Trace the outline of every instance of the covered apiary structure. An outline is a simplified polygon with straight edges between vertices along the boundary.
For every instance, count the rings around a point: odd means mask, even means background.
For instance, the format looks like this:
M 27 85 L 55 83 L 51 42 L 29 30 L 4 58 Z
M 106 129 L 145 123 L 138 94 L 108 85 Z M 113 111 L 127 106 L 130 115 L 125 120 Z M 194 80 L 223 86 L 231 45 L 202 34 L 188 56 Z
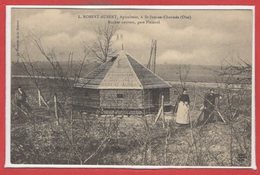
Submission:
M 161 97 L 164 96 L 164 106 L 170 106 L 170 91 L 171 85 L 155 74 L 147 68 L 138 62 L 131 56 L 123 50 L 117 55 L 101 65 L 91 72 L 85 77 L 80 79 L 74 86 L 73 99 L 73 107 L 78 110 L 85 111 L 101 111 L 105 114 L 146 114 L 158 110 L 161 103 Z

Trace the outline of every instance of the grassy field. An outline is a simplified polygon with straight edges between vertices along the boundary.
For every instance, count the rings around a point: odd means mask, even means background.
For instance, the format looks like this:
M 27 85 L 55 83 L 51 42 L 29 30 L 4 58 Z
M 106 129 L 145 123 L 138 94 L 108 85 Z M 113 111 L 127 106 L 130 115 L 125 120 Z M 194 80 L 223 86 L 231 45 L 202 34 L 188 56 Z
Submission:
M 203 96 L 210 88 L 193 86 L 187 87 L 191 99 L 190 110 L 190 116 L 192 121 L 192 125 L 185 127 L 181 127 L 177 126 L 174 119 L 176 114 L 170 113 L 166 114 L 165 128 L 161 119 L 154 124 L 155 114 L 143 116 L 104 116 L 83 113 L 83 114 L 71 110 L 68 93 L 62 88 L 62 84 L 58 85 L 50 80 L 39 83 L 42 93 L 51 108 L 42 107 L 38 107 L 37 91 L 34 84 L 23 79 L 12 79 L 12 95 L 17 84 L 22 84 L 26 92 L 29 96 L 28 101 L 33 108 L 33 112 L 30 116 L 22 113 L 15 115 L 16 108 L 12 104 L 11 127 L 11 162 L 15 164 L 77 164 L 100 165 L 162 165 L 185 166 L 250 166 L 251 160 L 251 92 L 247 91 L 224 89 L 219 89 L 219 93 L 223 94 L 223 99 L 219 104 L 219 109 L 227 122 L 223 123 L 217 117 L 215 122 L 204 125 L 195 125 L 197 119 L 201 113 L 200 108 L 203 102 Z M 54 114 L 53 94 L 59 92 L 57 96 L 63 108 L 59 108 L 59 122 Z M 174 105 L 178 96 L 177 92 L 181 89 L 180 85 L 175 85 L 171 90 L 171 100 Z M 239 109 L 238 115 L 232 116 Z M 232 99 L 232 103 L 228 102 L 227 99 Z M 228 97 L 232 94 L 232 98 Z

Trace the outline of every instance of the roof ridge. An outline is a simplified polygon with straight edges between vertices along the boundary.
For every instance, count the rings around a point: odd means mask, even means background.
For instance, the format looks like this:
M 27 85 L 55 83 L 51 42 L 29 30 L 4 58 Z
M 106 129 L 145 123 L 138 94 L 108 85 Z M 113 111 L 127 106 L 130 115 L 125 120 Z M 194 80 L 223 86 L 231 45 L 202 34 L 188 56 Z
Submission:
M 141 82 L 133 68 L 132 64 L 130 62 L 128 57 L 127 57 L 127 61 L 129 65 L 131 68 L 131 70 L 133 73 L 140 86 L 142 87 L 143 90 L 144 88 L 144 87 Z M 127 54 L 125 55 L 127 56 Z
M 138 61 L 135 59 L 134 58 L 131 54 L 127 53 L 128 56 L 131 56 L 129 57 L 135 60 L 135 61 L 147 70 L 155 76 L 165 83 L 171 87 L 172 87 L 169 83 L 164 80 L 158 75 L 153 72 L 142 64 Z
M 99 66 L 95 68 L 91 71 L 88 73 L 87 73 L 85 77 L 89 77 L 87 76 L 89 75 L 102 66 L 103 66 L 108 63 L 108 62 L 112 60 L 112 57 L 111 59 L 105 62 L 100 64 Z
M 111 77 L 115 77 L 112 75 L 115 73 L 114 71 L 122 70 L 122 67 L 118 69 L 118 66 L 121 61 L 124 61 L 125 66 L 127 66 L 128 67 L 124 67 L 123 70 L 128 71 L 132 75 L 130 76 L 124 74 L 120 74 L 118 75 L 122 77 L 126 76 L 129 78 L 133 77 L 131 78 L 133 79 L 128 81 L 131 85 L 134 81 L 133 87 L 132 85 L 124 86 L 124 84 L 119 85 L 118 89 L 143 89 L 143 86 L 138 77 L 133 69 L 133 68 L 128 59 L 128 55 L 123 52 L 121 52 L 116 59 L 112 64 L 110 68 L 107 72 L 103 79 L 101 81 L 97 88 L 100 89 L 109 89 L 113 86 L 107 84 L 110 79 L 111 82 Z M 113 79 L 119 81 L 118 78 L 117 79 Z M 122 82 L 124 82 L 123 80 Z
M 115 61 L 111 59 L 113 58 L 110 59 L 107 61 L 103 63 L 102 63 L 98 66 L 94 68 L 92 69 L 94 70 L 92 70 L 83 77 L 78 79 L 85 79 L 89 81 L 83 83 L 82 87 L 86 86 L 91 80 L 88 79 L 88 76 L 98 69 L 102 67 L 103 66 L 104 66 L 110 62 L 111 61 Z M 98 87 L 100 85 L 99 83 Z M 100 70 L 99 73 L 101 72 Z

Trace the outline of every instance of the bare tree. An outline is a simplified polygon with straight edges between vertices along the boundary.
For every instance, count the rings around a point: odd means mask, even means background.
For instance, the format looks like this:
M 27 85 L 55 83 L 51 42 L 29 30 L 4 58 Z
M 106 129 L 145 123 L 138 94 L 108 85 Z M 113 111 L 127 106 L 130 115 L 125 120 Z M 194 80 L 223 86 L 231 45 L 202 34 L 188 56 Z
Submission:
M 31 61 L 30 53 L 25 43 L 25 52 L 20 54 L 21 62 L 25 71 L 29 76 L 31 81 L 39 91 L 52 87 L 48 87 L 49 83 L 47 83 L 47 87 L 40 82 L 53 78 L 56 80 L 52 81 L 54 89 L 50 90 L 45 93 L 41 93 L 42 98 L 47 99 L 46 97 L 51 93 L 50 91 L 54 91 L 54 104 L 48 104 L 53 108 L 48 108 L 46 109 L 51 116 L 55 115 L 52 120 L 48 120 L 50 128 L 45 128 L 36 133 L 35 114 L 33 113 L 30 117 L 34 119 L 32 125 L 34 129 L 32 133 L 34 134 L 30 141 L 32 143 L 37 142 L 37 133 L 40 139 L 41 138 L 41 134 L 51 128 L 50 133 L 54 133 L 58 132 L 61 137 L 65 139 L 61 141 L 63 146 L 64 144 L 68 149 L 69 154 L 63 158 L 71 162 L 82 164 L 86 164 L 93 160 L 96 157 L 100 155 L 117 131 L 119 124 L 119 120 L 112 118 L 108 123 L 96 118 L 95 117 L 94 124 L 90 126 L 88 121 L 85 127 L 85 119 L 83 120 L 85 133 L 82 136 L 75 133 L 75 128 L 79 129 L 80 124 L 75 127 L 77 120 L 77 113 L 73 112 L 70 99 L 71 99 L 73 90 L 73 84 L 77 82 L 81 76 L 82 70 L 89 53 L 88 50 L 84 50 L 83 59 L 78 70 L 73 70 L 73 52 L 68 52 L 67 70 L 64 69 L 58 60 L 58 56 L 53 49 L 49 50 L 45 47 L 41 40 L 38 36 L 31 34 L 29 38 L 40 54 L 49 63 L 52 73 L 53 71 L 53 77 L 39 68 L 36 64 Z M 31 150 L 34 156 L 38 159 L 33 161 L 41 162 L 45 159 L 48 159 L 45 154 L 44 149 L 44 145 L 38 145 L 37 148 L 32 146 Z M 93 140 L 99 144 L 95 150 L 93 151 L 89 149 Z M 52 147 L 49 151 L 53 154 L 58 150 Z M 57 162 L 64 160 L 59 158 L 58 159 L 58 154 L 54 156 Z M 33 160 L 29 156 L 28 159 L 23 161 Z M 93 133 L 91 129 L 98 131 Z M 75 78 L 70 76 L 75 74 Z M 42 150 L 38 154 L 38 149 Z M 52 140 L 49 137 L 47 141 Z M 40 79 L 43 75 L 44 79 Z M 86 128 L 92 128 L 88 130 L 87 131 Z M 100 131 L 97 129 L 102 128 Z M 46 116 L 40 116 L 44 118 Z M 16 150 L 16 147 L 12 148 Z M 95 137 L 97 135 L 100 137 Z
M 190 72 L 190 65 L 179 65 L 178 68 L 179 79 L 181 84 L 182 88 L 185 88 L 187 79 Z
M 223 78 L 224 87 L 223 89 L 226 95 L 225 100 L 227 106 L 223 109 L 223 114 L 227 117 L 230 133 L 230 165 L 233 166 L 234 164 L 241 163 L 250 156 L 250 147 L 248 141 L 251 136 L 251 118 L 249 114 L 251 113 L 246 104 L 250 104 L 251 97 L 251 93 L 252 69 L 252 65 L 240 58 L 238 58 L 238 63 L 234 63 L 226 60 L 225 59 L 226 65 L 222 66 L 218 73 L 219 76 Z M 235 146 L 236 143 L 238 146 L 238 150 Z M 237 126 L 239 124 L 242 130 Z
M 95 32 L 97 36 L 96 41 L 91 45 L 87 45 L 86 43 L 85 47 L 89 50 L 93 57 L 95 57 L 98 61 L 103 62 L 105 62 L 111 57 L 115 54 L 116 50 L 114 49 L 113 48 L 113 37 L 118 29 L 118 25 L 102 24 L 104 25 L 100 25 L 96 28 Z

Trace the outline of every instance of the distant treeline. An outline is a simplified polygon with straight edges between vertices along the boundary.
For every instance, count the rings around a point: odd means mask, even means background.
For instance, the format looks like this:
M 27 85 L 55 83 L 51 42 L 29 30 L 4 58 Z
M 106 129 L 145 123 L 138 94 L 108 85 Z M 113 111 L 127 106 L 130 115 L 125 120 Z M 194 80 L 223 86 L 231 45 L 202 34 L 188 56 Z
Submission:
M 221 66 L 189 65 L 189 72 L 185 81 L 190 82 L 219 82 L 219 78 L 215 70 L 219 70 Z M 27 75 L 27 72 L 25 70 L 25 65 L 26 65 L 29 71 L 33 73 L 32 66 L 33 66 L 35 70 L 34 69 L 34 74 L 39 76 L 40 75 L 45 76 L 43 75 L 54 76 L 54 72 L 52 66 L 47 62 L 33 62 L 31 67 L 28 63 L 22 64 L 24 63 L 12 63 L 12 68 L 11 66 L 12 74 L 13 75 Z M 156 73 L 165 80 L 168 81 L 179 81 L 180 79 L 180 65 L 168 64 L 158 64 L 156 67 Z M 73 62 L 73 64 L 69 66 L 67 62 L 61 62 L 59 63 L 67 77 L 73 77 L 78 74 L 81 64 L 80 62 Z M 88 62 L 84 64 L 80 77 L 82 77 L 86 76 L 89 72 L 93 70 L 101 64 L 97 62 Z

